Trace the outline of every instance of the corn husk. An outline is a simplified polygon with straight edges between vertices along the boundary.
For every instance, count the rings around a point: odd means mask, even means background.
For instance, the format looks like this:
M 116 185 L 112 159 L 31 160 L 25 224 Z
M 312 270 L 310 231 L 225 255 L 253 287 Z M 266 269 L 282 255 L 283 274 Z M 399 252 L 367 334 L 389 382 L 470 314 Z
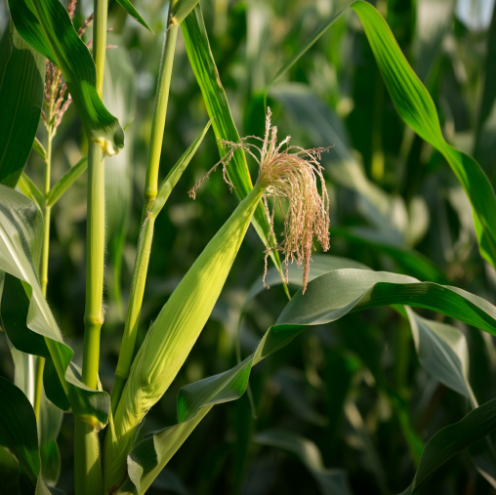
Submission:
M 121 484 L 126 474 L 126 458 L 131 449 L 135 430 L 151 407 L 159 400 L 168 388 L 182 366 L 208 319 L 220 294 L 259 201 L 266 189 L 257 184 L 247 197 L 241 202 L 228 220 L 210 242 L 182 280 L 152 325 L 134 361 L 114 418 L 110 423 L 105 440 L 105 485 L 108 490 Z

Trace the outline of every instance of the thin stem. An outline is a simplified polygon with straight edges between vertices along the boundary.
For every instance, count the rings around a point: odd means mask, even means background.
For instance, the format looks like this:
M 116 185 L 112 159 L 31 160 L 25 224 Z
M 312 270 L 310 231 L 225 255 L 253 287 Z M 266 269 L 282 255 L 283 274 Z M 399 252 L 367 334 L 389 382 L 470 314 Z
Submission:
M 47 139 L 45 163 L 45 173 L 43 195 L 44 236 L 43 239 L 41 263 L 41 287 L 43 295 L 46 298 L 48 280 L 49 247 L 50 233 L 51 207 L 47 205 L 47 200 L 51 185 L 51 166 L 52 146 L 53 132 L 51 127 L 47 127 Z M 37 420 L 39 418 L 43 380 L 43 374 L 45 358 L 39 356 L 37 359 L 35 375 L 35 386 L 34 409 Z
M 171 23 L 169 25 L 165 33 L 164 46 L 154 109 L 150 145 L 150 151 L 148 161 L 145 188 L 145 212 L 157 196 L 158 188 L 158 176 L 167 109 L 174 54 L 179 26 Z
M 111 411 L 115 413 L 131 367 L 134 351 L 139 322 L 140 311 L 142 304 L 152 243 L 155 218 L 147 212 L 156 198 L 158 191 L 158 179 L 160 160 L 166 117 L 175 48 L 179 26 L 171 23 L 169 18 L 169 24 L 165 34 L 164 45 L 152 123 L 150 146 L 144 195 L 145 199 L 138 251 L 134 270 L 129 303 L 127 312 L 124 332 L 111 397 Z

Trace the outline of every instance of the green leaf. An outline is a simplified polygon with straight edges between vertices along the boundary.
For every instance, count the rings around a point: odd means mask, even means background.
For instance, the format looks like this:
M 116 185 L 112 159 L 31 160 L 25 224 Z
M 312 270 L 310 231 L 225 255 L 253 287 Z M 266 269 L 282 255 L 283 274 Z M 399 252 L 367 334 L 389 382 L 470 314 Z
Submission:
M 198 149 L 211 125 L 212 118 L 206 125 L 201 133 L 191 145 L 190 145 L 167 175 L 160 186 L 156 198 L 148 210 L 149 214 L 156 218 L 162 209 L 175 186 Z
M 0 185 L 0 269 L 29 285 L 31 293 L 28 312 L 22 324 L 4 325 L 11 341 L 19 350 L 48 358 L 45 368 L 44 377 L 46 391 L 49 398 L 60 407 L 65 408 L 69 405 L 75 415 L 98 429 L 107 423 L 109 407 L 109 398 L 106 393 L 90 389 L 81 383 L 77 367 L 71 361 L 74 352 L 65 342 L 48 305 L 41 291 L 37 275 L 41 250 L 41 242 L 43 234 L 43 223 L 40 211 L 28 198 L 10 188 Z M 9 289 L 2 296 L 2 318 L 10 317 L 6 309 L 13 311 L 12 321 L 19 322 L 19 314 L 26 314 L 27 294 L 23 298 L 13 297 L 13 291 Z M 11 297 L 13 304 L 6 305 L 6 297 Z M 52 375 L 56 375 L 56 386 L 50 386 L 53 382 Z M 16 309 L 14 303 L 18 304 L 20 313 L 15 314 Z
M 35 414 L 32 407 L 27 398 L 20 389 L 3 377 L 0 377 L 0 395 L 2 399 L 0 402 L 0 432 L 10 450 L 16 457 L 23 472 L 27 477 L 31 485 L 35 488 L 37 483 L 41 468 L 41 464 L 38 446 L 38 438 Z
M 19 488 L 19 466 L 17 461 L 14 456 L 9 453 L 4 447 L 0 447 L 0 479 L 2 479 L 2 489 L 10 495 L 20 495 Z
M 278 80 L 312 47 L 322 36 L 350 4 L 352 0 L 343 0 L 336 2 L 337 6 L 334 6 L 334 13 L 331 17 L 322 27 L 317 30 L 307 42 L 280 68 L 274 77 L 271 84 L 275 83 Z
M 52 207 L 72 185 L 84 172 L 87 168 L 87 155 L 84 155 L 79 161 L 66 172 L 52 188 L 47 196 L 47 206 Z
M 128 146 L 119 154 L 106 159 L 105 166 L 106 235 L 110 261 L 113 269 L 113 287 L 112 293 L 115 298 L 120 313 L 122 314 L 121 281 L 121 271 L 123 251 L 127 232 L 129 212 L 132 199 L 131 175 L 132 176 L 131 164 L 133 157 L 133 127 L 127 130 Z M 118 47 L 107 51 L 106 60 L 106 72 L 104 82 L 103 99 L 108 109 L 122 122 L 128 122 L 132 120 L 135 110 L 135 72 L 128 54 L 124 48 L 118 48 L 124 43 L 120 36 L 110 35 L 108 42 Z
M 446 462 L 457 453 L 472 445 L 486 436 L 492 433 L 496 430 L 496 399 L 494 399 L 471 411 L 459 422 L 444 428 L 435 434 L 427 443 L 421 458 L 421 461 L 411 485 L 408 490 L 404 492 L 414 495 L 420 493 L 432 475 Z
M 316 254 L 312 256 L 312 262 L 310 263 L 309 282 L 323 274 L 339 268 L 354 268 L 366 270 L 369 268 L 363 264 L 347 258 L 323 254 Z M 303 270 L 295 264 L 288 265 L 288 284 L 302 287 L 303 277 Z M 244 310 L 250 301 L 254 299 L 259 294 L 267 290 L 263 283 L 261 277 L 252 285 L 245 300 L 241 314 L 243 314 Z M 267 286 L 271 287 L 282 283 L 281 277 L 275 268 L 269 269 L 265 278 L 265 282 Z
M 32 148 L 41 159 L 45 161 L 47 156 L 46 151 L 41 143 L 38 139 L 36 136 L 33 142 Z
M 153 32 L 141 15 L 131 3 L 129 0 L 117 0 L 117 1 L 121 6 L 129 15 L 135 19 L 144 27 L 149 31 L 153 34 Z
M 42 208 L 44 203 L 44 199 L 43 195 L 34 182 L 23 172 L 19 180 L 18 185 L 20 190 L 29 198 L 37 204 L 40 209 Z
M 107 155 L 117 154 L 124 145 L 124 133 L 117 119 L 108 112 L 97 92 L 96 85 L 96 69 L 91 55 L 85 44 L 78 36 L 64 6 L 57 0 L 10 0 L 9 4 L 15 25 L 23 39 L 29 44 L 58 66 L 62 72 L 89 140 L 98 143 Z
M 200 7 L 198 4 L 181 25 L 189 60 L 201 90 L 208 114 L 213 121 L 212 125 L 217 139 L 238 143 L 240 138 L 233 120 L 226 94 L 221 82 L 220 77 L 211 50 Z M 244 151 L 239 148 L 234 154 L 227 171 L 230 181 L 235 187 L 234 191 L 240 200 L 246 197 L 253 187 Z M 263 205 L 260 204 L 254 216 L 252 222 L 263 243 L 266 247 L 269 229 L 269 225 Z M 271 251 L 271 257 L 276 267 L 281 273 L 281 263 L 277 251 Z M 220 157 L 224 157 L 226 153 L 225 147 L 218 141 Z
M 351 490 L 348 484 L 345 473 L 339 469 L 326 469 L 323 464 L 320 452 L 315 444 L 311 441 L 305 438 L 286 431 L 276 430 L 272 430 L 255 434 L 254 439 L 255 443 L 273 447 L 290 452 L 299 458 L 301 462 L 305 465 L 320 486 L 321 493 L 325 495 L 351 495 Z
M 174 24 L 181 24 L 198 4 L 200 0 L 176 0 L 173 4 L 171 11 L 171 19 Z
M 5 69 L 5 74 L 1 81 L 0 92 L 0 106 L 2 110 L 2 117 L 0 121 L 0 183 L 12 187 L 16 185 L 29 155 L 38 126 L 43 100 L 43 93 L 45 73 L 45 61 L 43 57 L 29 46 L 19 35 L 12 22 L 10 32 L 12 50 Z
M 491 265 L 496 266 L 496 199 L 493 188 L 479 164 L 472 158 L 451 146 L 445 141 L 441 131 L 438 115 L 432 99 L 427 90 L 411 68 L 401 51 L 389 27 L 378 11 L 367 2 L 357 1 L 350 6 L 359 16 L 388 90 L 399 114 L 405 122 L 422 138 L 444 155 L 466 192 L 472 205 L 476 230 L 481 254 Z

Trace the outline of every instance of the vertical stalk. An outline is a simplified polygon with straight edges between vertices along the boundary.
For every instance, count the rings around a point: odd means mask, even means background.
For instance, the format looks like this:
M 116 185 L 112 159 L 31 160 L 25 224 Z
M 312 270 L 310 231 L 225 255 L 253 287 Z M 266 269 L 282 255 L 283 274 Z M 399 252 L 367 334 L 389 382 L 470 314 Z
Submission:
M 83 383 L 91 388 L 97 389 L 100 349 L 100 332 L 104 321 L 103 310 L 104 249 L 105 223 L 104 169 L 103 162 L 103 151 L 97 143 L 90 143 L 88 159 L 87 238 L 86 289 L 86 301 L 84 321 L 85 325 L 85 330 L 83 354 L 82 379 Z
M 53 133 L 52 128 L 50 125 L 47 129 L 47 141 L 45 163 L 45 173 L 43 195 L 43 199 L 44 235 L 43 239 L 41 263 L 41 287 L 43 295 L 46 298 L 48 279 L 49 246 L 50 232 L 51 207 L 47 205 L 47 198 L 50 191 L 51 183 L 51 167 L 52 145 Z M 39 356 L 36 361 L 35 380 L 34 410 L 37 420 L 39 417 L 43 379 L 43 374 L 45 358 Z
M 111 397 L 111 404 L 112 412 L 116 411 L 122 392 L 131 368 L 139 322 L 140 311 L 142 303 L 152 243 L 155 218 L 147 213 L 148 208 L 153 204 L 158 192 L 158 179 L 160 160 L 166 117 L 175 48 L 179 26 L 171 22 L 169 17 L 169 24 L 164 36 L 164 44 L 154 109 L 150 142 L 150 151 L 148 159 L 144 196 L 145 200 L 138 250 L 132 281 L 130 298 L 127 312 L 124 332 Z
M 145 188 L 145 211 L 153 202 L 157 195 L 158 189 L 158 176 L 163 138 L 169 94 L 170 84 L 173 65 L 174 54 L 179 26 L 170 22 L 165 33 L 164 46 L 154 109 L 152 124 L 150 148 L 150 152 L 148 160 Z
M 100 333 L 104 321 L 103 306 L 104 258 L 105 240 L 105 200 L 103 151 L 97 143 L 90 142 L 88 154 L 87 231 L 86 292 L 85 314 L 84 318 L 85 328 L 82 373 L 82 382 L 92 389 L 98 388 L 98 376 L 100 352 Z M 101 448 L 97 432 L 80 420 L 76 420 L 75 429 L 75 483 L 76 495 L 99 495 L 103 493 L 103 482 L 101 458 Z M 94 34 L 93 51 L 96 68 L 97 79 L 96 88 L 102 98 L 105 63 L 105 53 L 107 41 L 107 22 L 108 0 L 94 0 Z

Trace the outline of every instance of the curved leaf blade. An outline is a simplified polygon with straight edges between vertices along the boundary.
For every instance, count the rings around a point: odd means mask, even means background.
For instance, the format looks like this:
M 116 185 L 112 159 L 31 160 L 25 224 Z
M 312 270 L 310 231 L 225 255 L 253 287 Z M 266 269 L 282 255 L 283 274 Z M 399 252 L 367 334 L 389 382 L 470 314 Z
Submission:
M 117 154 L 124 145 L 124 133 L 117 119 L 109 113 L 98 94 L 96 87 L 96 69 L 91 55 L 84 42 L 80 39 L 64 6 L 57 0 L 10 0 L 9 4 L 16 27 L 26 42 L 48 58 L 61 69 L 69 91 L 73 99 L 89 140 L 98 143 L 107 155 Z

